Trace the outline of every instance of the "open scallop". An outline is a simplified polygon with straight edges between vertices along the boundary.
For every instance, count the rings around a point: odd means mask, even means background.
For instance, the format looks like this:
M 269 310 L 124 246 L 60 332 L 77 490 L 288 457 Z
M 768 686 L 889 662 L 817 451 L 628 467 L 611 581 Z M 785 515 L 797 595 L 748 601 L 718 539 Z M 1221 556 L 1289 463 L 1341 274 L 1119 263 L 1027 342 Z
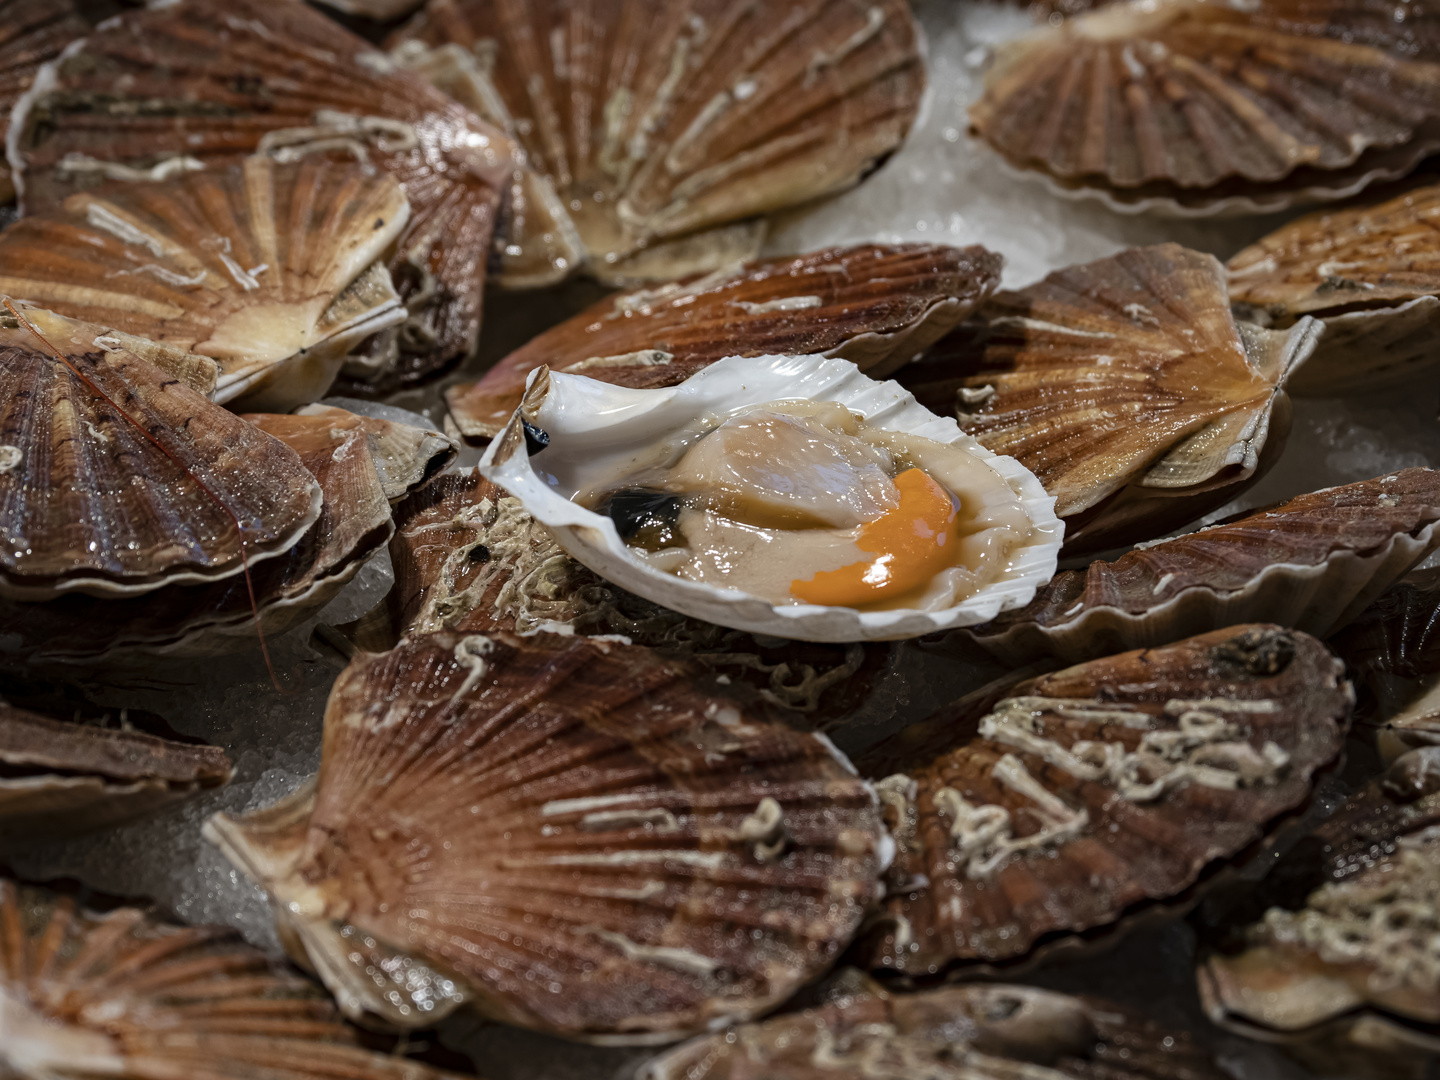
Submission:
M 895 383 L 872 381 L 847 361 L 816 356 L 726 357 L 673 388 L 631 389 L 540 369 L 532 376 L 525 401 L 480 463 L 481 473 L 516 497 L 571 555 L 614 584 L 686 615 L 756 633 L 813 642 L 899 639 L 982 622 L 1026 602 L 1054 572 L 1064 528 L 1036 477 L 1013 459 L 995 455 L 961 432 L 955 421 L 934 416 Z M 779 467 L 769 448 L 747 452 L 747 440 L 777 438 L 773 446 L 794 446 L 775 434 L 777 426 L 821 449 L 804 463 L 804 490 L 782 491 L 799 473 Z M 646 518 L 621 511 L 621 500 L 639 492 L 674 520 L 647 535 Z M 922 551 L 898 535 L 912 526 L 927 537 Z M 855 550 L 876 555 L 872 562 L 845 562 Z M 577 499 L 608 509 L 600 514 Z

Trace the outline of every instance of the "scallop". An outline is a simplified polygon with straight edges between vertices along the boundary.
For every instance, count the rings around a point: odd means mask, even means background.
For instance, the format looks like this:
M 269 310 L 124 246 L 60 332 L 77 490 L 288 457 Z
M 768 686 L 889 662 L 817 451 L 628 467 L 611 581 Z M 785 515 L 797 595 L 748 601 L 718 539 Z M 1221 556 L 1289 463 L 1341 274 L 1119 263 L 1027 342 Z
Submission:
M 1087 1080 L 1098 1075 L 1113 1080 L 1218 1080 L 1230 1075 L 1198 1047 L 1188 1032 L 1157 1024 L 1114 1002 L 1071 996 L 1027 986 L 999 984 L 937 987 L 914 993 L 890 992 L 849 968 L 830 981 L 813 1007 L 700 1037 L 668 1051 L 642 1067 L 636 1080 L 752 1080 L 782 1076 L 790 1080 L 1031 1080 Z
M 1290 383 L 1296 395 L 1324 396 L 1369 391 L 1400 383 L 1432 367 L 1440 351 L 1440 250 L 1434 226 L 1440 218 L 1440 184 L 1416 188 L 1377 205 L 1347 208 L 1312 214 L 1289 223 L 1234 256 L 1227 265 L 1231 299 L 1239 316 L 1262 325 L 1284 329 L 1306 315 L 1320 320 L 1325 328 L 1315 353 Z
M 72 0 L 5 0 L 0 5 L 0 26 L 6 27 L 5 40 L 0 46 L 0 126 L 8 126 L 10 114 L 19 98 L 28 90 L 41 66 L 56 57 L 72 42 L 86 35 L 90 28 L 78 12 Z M 11 201 L 16 196 L 8 165 L 0 161 L 0 203 Z
M 737 268 L 625 293 L 602 301 L 544 333 L 500 361 L 479 382 L 451 387 L 445 394 L 450 413 L 464 436 L 489 438 L 500 433 L 520 403 L 528 374 L 541 365 L 629 387 L 672 386 L 725 355 L 822 354 L 848 359 L 872 376 L 888 375 L 933 344 L 993 291 L 999 282 L 1001 257 L 978 246 L 961 249 L 937 245 L 907 244 L 831 248 L 807 254 L 754 261 Z
M 1440 746 L 1411 750 L 1354 795 L 1289 858 L 1285 869 L 1323 883 L 1298 902 L 1270 908 L 1259 921 L 1239 930 L 1241 948 L 1204 956 L 1197 972 L 1202 1002 L 1212 1021 L 1246 1036 L 1278 1044 L 1317 1071 L 1363 1077 L 1419 1075 L 1440 1049 L 1440 964 L 1435 953 L 1435 929 L 1440 914 Z
M 318 483 L 324 498 L 320 516 L 297 544 L 280 556 L 255 565 L 248 575 L 202 585 L 173 585 L 133 599 L 67 596 L 40 604 L 0 601 L 0 622 L 15 629 L 0 651 L 33 664 L 121 667 L 133 662 L 135 652 L 183 656 L 211 655 L 254 647 L 261 637 L 279 634 L 325 606 L 389 540 L 393 532 L 391 508 L 373 456 L 373 440 L 360 416 L 328 409 L 318 416 L 250 415 L 246 420 L 293 450 Z M 74 668 L 62 673 L 73 678 Z
M 49 212 L 30 214 L 0 234 L 0 290 L 70 317 L 110 326 L 215 359 L 220 369 L 213 400 L 246 408 L 285 411 L 323 396 L 352 350 L 373 334 L 403 323 L 408 316 L 383 262 L 408 224 L 411 209 L 397 180 L 356 162 L 333 163 L 319 157 L 284 165 L 262 156 L 227 169 L 188 173 L 162 181 L 122 183 L 75 194 Z
M 1403 176 L 1440 145 L 1440 88 L 1433 73 L 1440 58 L 1433 12 L 1420 3 L 1355 3 L 1344 0 L 1258 0 L 1223 4 L 1198 0 L 1128 0 L 1046 26 L 998 48 L 980 100 L 970 110 L 971 127 L 1014 168 L 1041 177 L 1058 193 L 1100 197 L 1113 209 L 1186 215 L 1272 212 L 1300 202 L 1344 199 L 1377 181 Z
M 293 450 L 207 399 L 216 375 L 213 361 L 30 307 L 21 321 L 7 314 L 0 324 L 0 596 L 36 601 L 75 591 L 104 596 L 137 595 L 179 582 L 213 581 L 238 575 L 292 549 L 322 513 L 322 489 Z
M 101 1075 L 123 1080 L 181 1077 L 203 1080 L 459 1080 L 402 1056 L 364 1050 L 362 1034 L 338 1020 L 333 1007 L 310 981 L 275 964 L 232 931 L 217 927 L 186 927 L 163 922 L 134 906 L 90 911 L 63 894 L 0 879 L 0 1020 L 6 1037 L 0 1041 L 0 1069 L 19 1080 Z
M 703 667 L 609 640 L 539 633 L 528 637 L 442 633 L 409 637 L 388 654 L 360 654 L 338 679 L 327 707 L 322 765 L 316 780 L 289 799 L 243 818 L 213 817 L 205 830 L 234 863 L 267 889 L 287 948 L 324 979 L 346 1013 L 406 1029 L 428 1027 L 461 1005 L 496 1020 L 596 1042 L 665 1042 L 769 1011 L 833 964 L 880 893 L 879 878 L 891 851 L 873 791 L 826 740 L 765 718 L 763 706 L 706 677 Z
M 1263 836 L 1271 822 L 1308 799 L 1313 774 L 1340 753 L 1354 698 L 1341 665 L 1316 639 L 1272 625 L 1230 627 L 1166 646 L 1120 654 L 965 698 L 884 742 L 857 761 L 862 773 L 875 779 L 897 847 L 881 915 L 857 951 L 872 969 L 922 976 L 953 965 L 1018 961 L 1048 937 L 1096 931 L 1186 894 L 1217 861 L 1231 858 Z
M 902 370 L 899 378 L 928 408 L 958 413 L 962 430 L 996 453 L 1011 455 L 1038 476 L 1066 524 L 1066 555 L 1090 553 L 1164 535 L 1234 498 L 1277 460 L 1290 424 L 1286 385 L 1314 349 L 1320 327 L 1307 317 L 1287 331 L 1266 330 L 1236 320 L 1230 310 L 1224 270 L 1214 257 L 1164 243 L 1061 270 L 1025 290 L 999 293 L 979 310 L 976 319 L 937 344 L 930 357 Z
M 9 840 L 65 835 L 115 826 L 229 781 L 234 769 L 224 752 L 218 748 L 178 743 L 139 731 L 61 720 L 0 702 L 0 848 Z
M 726 357 L 669 389 L 630 389 L 540 369 L 505 434 L 491 445 L 479 466 L 483 475 L 512 494 L 569 554 L 612 583 L 664 607 L 722 626 L 805 641 L 894 640 L 978 622 L 1025 603 L 1053 573 L 1062 530 L 1034 476 L 1012 460 L 995 456 L 920 406 L 896 384 L 873 382 L 846 360 L 804 357 Z
M 202 169 L 232 165 L 257 152 L 284 164 L 339 155 L 367 164 L 399 181 L 412 212 L 387 263 L 409 314 L 402 326 L 376 336 L 356 370 L 382 390 L 419 380 L 472 351 L 479 331 L 485 270 L 502 190 L 513 172 L 512 145 L 506 137 L 321 13 L 303 4 L 276 4 L 262 0 L 190 0 L 117 14 L 44 70 L 16 111 L 8 146 L 26 213 L 50 212 L 78 192 L 88 192 L 109 181 L 156 180 Z M 387 213 L 380 234 L 393 226 Z
M 519 287 L 551 283 L 582 266 L 605 281 L 666 280 L 731 265 L 757 255 L 766 214 L 851 187 L 899 146 L 917 115 L 925 80 L 915 23 L 906 0 L 802 0 L 777 10 L 745 0 L 627 0 L 599 5 L 576 0 L 434 0 L 388 42 L 399 63 L 423 72 L 522 146 L 529 172 L 515 187 L 499 257 L 501 282 Z
M 1160 644 L 1246 620 L 1263 618 L 1324 638 L 1341 630 L 1440 543 L 1440 471 L 1418 467 L 1355 484 L 1321 490 L 1184 535 L 1138 548 L 1111 562 L 1096 560 L 1082 571 L 1062 571 L 1029 604 L 971 632 L 986 648 L 1016 665 L 1049 655 L 1076 662 L 1127 649 Z

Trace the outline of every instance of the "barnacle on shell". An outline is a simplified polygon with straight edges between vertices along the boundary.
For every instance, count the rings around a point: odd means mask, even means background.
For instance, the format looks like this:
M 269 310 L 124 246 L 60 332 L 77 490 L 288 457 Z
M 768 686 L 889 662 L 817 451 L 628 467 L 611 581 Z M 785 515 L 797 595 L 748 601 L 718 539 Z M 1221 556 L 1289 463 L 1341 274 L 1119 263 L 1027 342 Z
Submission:
M 990 294 L 999 282 L 1000 257 L 978 246 L 961 249 L 936 245 L 906 244 L 830 248 L 798 256 L 777 257 L 608 298 L 543 333 L 496 364 L 479 382 L 452 387 L 445 393 L 450 414 L 466 437 L 497 436 L 520 404 L 528 374 L 541 365 L 625 386 L 653 387 L 677 384 L 708 364 L 731 355 L 822 354 L 850 360 L 873 377 L 887 376 L 930 346 Z
M 730 696 L 697 665 L 608 640 L 572 636 L 440 633 L 409 638 L 387 654 L 359 654 L 333 689 L 327 710 L 322 765 L 314 784 L 267 810 L 239 818 L 213 817 L 206 834 L 271 894 L 282 934 L 292 952 L 319 973 L 349 1015 L 372 1015 L 399 1028 L 426 1027 L 462 1004 L 492 1018 L 584 1039 L 662 1042 L 771 1009 L 833 963 L 876 898 L 889 847 L 873 792 L 826 740 L 764 718 L 761 704 Z
M 1340 663 L 1314 638 L 1277 627 L 1252 624 L 1211 632 L 1175 644 L 1108 657 L 1020 683 L 1003 693 L 963 700 L 889 739 L 858 760 L 863 773 L 876 779 L 898 849 L 881 915 L 859 952 L 873 968 L 915 975 L 933 974 L 952 964 L 1018 960 L 1047 935 L 1076 933 L 1113 924 L 1130 909 L 1171 899 L 1188 890 L 1212 863 L 1236 854 L 1263 835 L 1268 823 L 1308 798 L 1312 774 L 1338 754 L 1353 700 Z
M 905 0 L 801 0 L 778 9 L 744 0 L 625 0 L 597 5 L 579 0 L 434 0 L 388 42 L 398 62 L 427 76 L 523 147 L 528 168 L 513 184 L 498 252 L 501 282 L 526 287 L 558 280 L 582 265 L 604 281 L 667 280 L 756 257 L 764 224 L 747 220 L 850 187 L 897 147 L 915 118 L 926 79 L 915 24 Z
M 1238 322 L 1231 313 L 1223 267 L 1214 257 L 1164 243 L 1054 272 L 1035 286 L 995 295 L 964 325 L 939 343 L 928 358 L 900 370 L 897 377 L 928 408 L 958 414 L 962 428 L 994 452 L 1013 456 L 1039 477 L 1066 523 L 1066 553 L 1091 552 L 1165 534 L 1229 500 L 1262 475 L 1279 454 L 1289 427 L 1288 381 L 1313 349 L 1318 326 L 1305 318 L 1287 331 L 1271 331 Z

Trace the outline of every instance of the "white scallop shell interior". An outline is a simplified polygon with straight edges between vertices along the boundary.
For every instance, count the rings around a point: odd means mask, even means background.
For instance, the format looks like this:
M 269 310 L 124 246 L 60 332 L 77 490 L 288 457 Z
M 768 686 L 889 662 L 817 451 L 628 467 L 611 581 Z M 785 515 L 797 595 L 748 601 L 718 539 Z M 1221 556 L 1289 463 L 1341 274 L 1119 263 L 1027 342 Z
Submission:
M 987 621 L 999 613 L 1026 604 L 1055 571 L 1064 528 L 1037 477 L 1013 458 L 995 455 L 960 430 L 955 420 L 934 415 L 894 381 L 876 382 L 846 360 L 809 356 L 726 357 L 675 386 L 657 389 L 630 389 L 579 376 L 548 372 L 549 388 L 536 409 L 533 393 L 526 395 L 532 421 L 549 435 L 549 445 L 532 460 L 521 432 L 519 411 L 504 434 L 492 442 L 479 465 L 480 473 L 515 496 L 568 553 L 602 577 L 651 601 L 696 618 L 732 628 L 790 639 L 827 642 L 902 639 Z M 647 565 L 624 544 L 611 520 L 571 501 L 577 493 L 622 474 L 626 461 L 706 414 L 723 419 L 747 408 L 775 400 L 837 401 L 881 429 L 902 431 L 961 448 L 993 469 L 1011 487 L 1033 525 L 1031 539 L 1012 556 L 1006 575 L 963 602 L 934 612 L 911 609 L 871 611 L 813 605 L 774 605 L 754 595 L 682 579 Z M 530 387 L 543 375 L 532 371 Z

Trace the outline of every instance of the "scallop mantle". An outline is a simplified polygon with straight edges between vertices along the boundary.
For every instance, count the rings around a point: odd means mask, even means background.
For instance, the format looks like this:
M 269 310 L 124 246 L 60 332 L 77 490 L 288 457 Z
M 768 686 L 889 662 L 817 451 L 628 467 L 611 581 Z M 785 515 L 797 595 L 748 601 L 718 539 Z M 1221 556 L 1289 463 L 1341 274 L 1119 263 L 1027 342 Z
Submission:
M 826 642 L 897 640 L 988 621 L 1002 612 L 1026 605 L 1055 572 L 1065 529 L 1038 478 L 1015 459 L 995 454 L 961 431 L 955 419 L 937 417 L 894 381 L 873 381 L 849 361 L 813 356 L 725 357 L 674 387 L 636 390 L 538 368 L 529 378 L 526 398 L 501 437 L 492 443 L 479 464 L 481 474 L 519 499 L 527 511 L 550 530 L 563 550 L 604 578 L 648 600 L 695 618 L 740 630 L 798 640 Z M 754 595 L 679 578 L 645 564 L 622 540 L 612 521 L 570 500 L 585 483 L 568 483 L 562 476 L 595 466 L 597 449 L 613 460 L 670 434 L 704 414 L 731 415 L 750 407 L 779 399 L 838 402 L 882 430 L 901 431 L 960 448 L 995 471 L 1013 491 L 1032 524 L 1031 540 L 1011 557 L 1007 574 L 965 601 L 937 611 L 910 609 L 871 611 L 815 605 L 774 605 Z M 532 464 L 525 431 L 528 416 L 550 437 L 542 466 Z
M 496 1020 L 594 1042 L 660 1043 L 766 1013 L 834 963 L 882 892 L 878 881 L 894 852 L 874 793 L 827 739 L 769 721 L 751 704 L 709 682 L 702 666 L 598 637 L 435 634 L 405 640 L 387 654 L 360 654 L 338 680 L 327 707 L 321 771 L 313 784 L 278 804 L 238 820 L 217 814 L 205 834 L 271 894 L 283 941 L 323 979 L 347 1014 L 403 1028 L 429 1027 L 462 1004 Z

